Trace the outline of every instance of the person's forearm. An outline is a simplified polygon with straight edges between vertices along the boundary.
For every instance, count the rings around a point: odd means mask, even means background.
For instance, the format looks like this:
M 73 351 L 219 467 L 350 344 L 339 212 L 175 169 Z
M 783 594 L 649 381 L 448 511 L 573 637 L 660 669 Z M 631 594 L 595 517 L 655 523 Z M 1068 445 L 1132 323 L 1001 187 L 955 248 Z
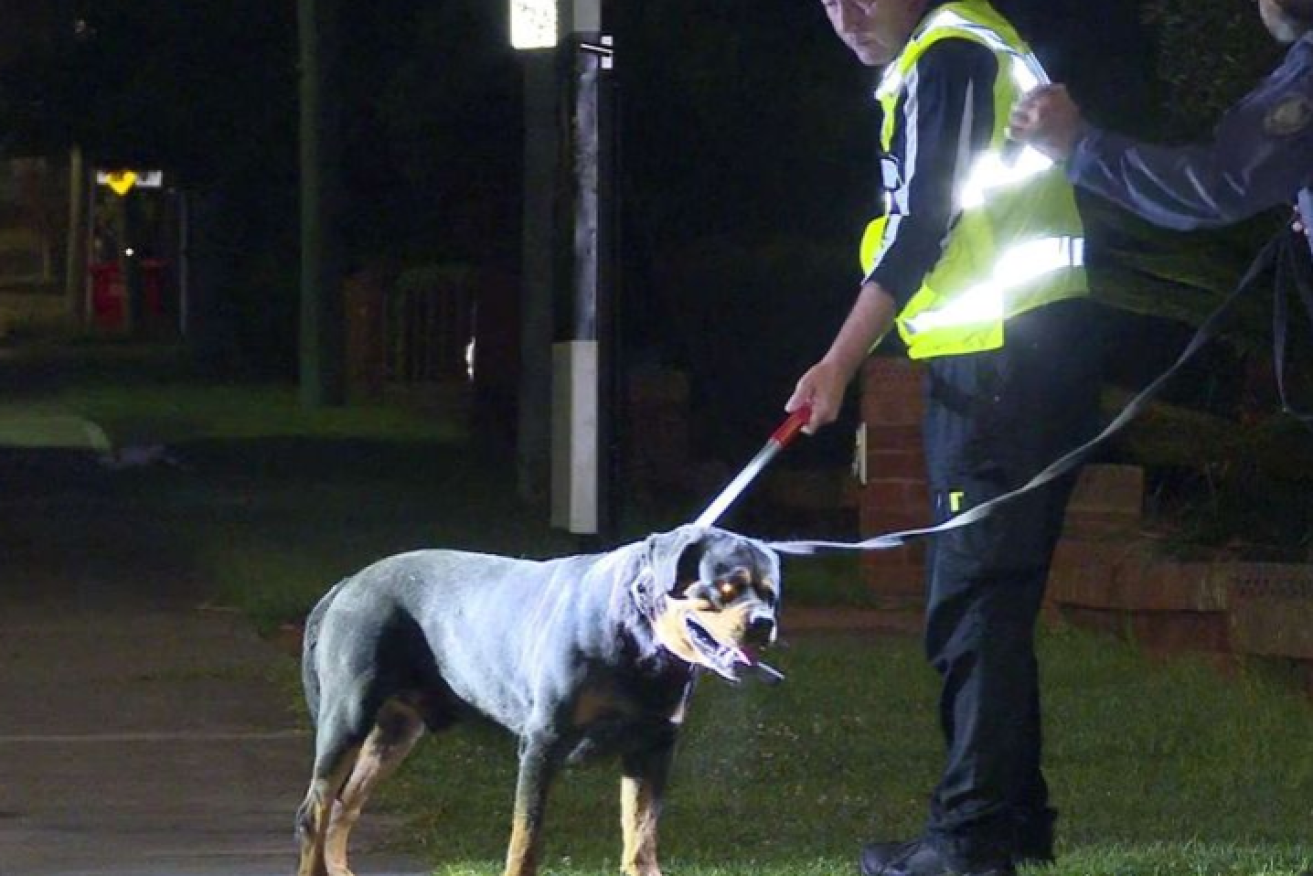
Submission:
M 1285 200 L 1297 189 L 1296 181 L 1277 180 L 1273 186 L 1271 169 L 1260 160 L 1260 155 L 1249 155 L 1246 162 L 1224 160 L 1223 150 L 1213 143 L 1174 147 L 1144 143 L 1110 132 L 1089 128 L 1084 132 L 1067 164 L 1067 176 L 1072 182 L 1123 207 L 1157 225 L 1183 231 L 1228 225 Z
M 843 376 L 846 382 L 851 380 L 874 347 L 893 325 L 896 314 L 896 304 L 893 298 L 876 283 L 868 282 L 862 286 L 857 300 L 832 344 L 822 361 L 831 365 Z

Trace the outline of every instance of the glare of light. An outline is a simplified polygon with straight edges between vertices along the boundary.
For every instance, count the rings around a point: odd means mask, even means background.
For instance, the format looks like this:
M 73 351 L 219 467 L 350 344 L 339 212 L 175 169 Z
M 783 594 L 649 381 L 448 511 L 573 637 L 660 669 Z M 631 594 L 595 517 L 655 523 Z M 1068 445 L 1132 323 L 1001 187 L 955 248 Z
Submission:
M 1053 237 L 1031 240 L 1018 244 L 1003 252 L 996 263 L 989 280 L 963 291 L 947 305 L 937 310 L 923 312 L 907 321 L 907 327 L 913 334 L 931 330 L 1001 321 L 1004 317 L 1006 294 L 1055 271 L 1084 266 L 1084 238 Z
M 1006 158 L 997 151 L 989 151 L 977 159 L 959 194 L 960 204 L 963 210 L 975 209 L 984 205 L 992 192 L 1023 183 L 1049 170 L 1053 165 L 1053 161 L 1032 147 L 1026 146 L 1015 156 Z
M 511 43 L 514 48 L 521 50 L 551 48 L 558 44 L 558 0 L 511 0 Z
M 135 255 L 135 250 L 132 247 L 126 248 L 124 252 L 126 256 L 130 258 Z
M 465 348 L 465 358 L 467 379 L 473 383 L 475 375 L 476 353 L 476 338 L 471 338 Z

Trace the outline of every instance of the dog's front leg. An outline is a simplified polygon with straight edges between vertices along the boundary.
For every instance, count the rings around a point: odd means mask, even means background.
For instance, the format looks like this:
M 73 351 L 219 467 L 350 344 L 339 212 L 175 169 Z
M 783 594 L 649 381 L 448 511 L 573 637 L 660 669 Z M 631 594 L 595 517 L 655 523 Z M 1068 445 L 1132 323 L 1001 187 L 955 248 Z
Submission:
M 672 728 L 668 735 L 663 733 L 649 748 L 627 754 L 622 758 L 621 809 L 623 842 L 622 869 L 627 876 L 661 876 L 657 858 L 658 824 L 666 785 L 674 750 L 675 733 Z
M 553 734 L 538 732 L 527 734 L 521 739 L 518 777 L 515 798 L 512 831 L 507 856 L 505 876 L 535 876 L 540 855 L 542 830 L 549 787 L 559 765 L 560 740 Z

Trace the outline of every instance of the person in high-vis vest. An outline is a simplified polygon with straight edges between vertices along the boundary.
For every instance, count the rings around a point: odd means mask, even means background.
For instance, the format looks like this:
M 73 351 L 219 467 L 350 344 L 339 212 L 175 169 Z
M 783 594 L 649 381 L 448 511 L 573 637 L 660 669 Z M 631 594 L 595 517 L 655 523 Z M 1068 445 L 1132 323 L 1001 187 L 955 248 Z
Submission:
M 1052 158 L 1065 161 L 1069 180 L 1159 225 L 1181 230 L 1227 225 L 1267 209 L 1295 202 L 1304 220 L 1313 220 L 1313 0 L 1259 0 L 1257 11 L 1275 40 L 1290 47 L 1282 64 L 1223 116 L 1210 140 L 1176 148 L 1147 144 L 1088 125 L 1064 87 L 1055 85 L 1036 87 L 1017 102 L 1011 117 L 1011 134 Z
M 939 522 L 1015 488 L 1091 434 L 1097 421 L 1098 352 L 1084 266 L 1084 232 L 1071 187 L 1051 160 L 1006 138 L 1008 116 L 1015 99 L 1048 80 L 1043 69 L 1013 26 L 984 0 L 821 0 L 837 34 L 865 66 L 883 67 L 876 95 L 882 108 L 879 216 L 868 228 L 861 247 L 864 276 L 854 305 L 825 356 L 801 377 L 785 409 L 811 406 L 810 433 L 836 419 L 846 387 L 876 344 L 896 327 L 911 357 L 927 364 L 928 378 L 924 439 L 934 515 Z M 860 851 L 860 870 L 869 876 L 1010 876 L 1019 862 L 1052 860 L 1054 818 L 1040 764 L 1041 728 L 1034 630 L 1072 478 L 1066 478 L 969 526 L 938 536 L 928 545 L 926 656 L 942 678 L 939 714 L 947 748 L 945 769 L 931 797 L 927 828 L 918 840 L 866 844 Z

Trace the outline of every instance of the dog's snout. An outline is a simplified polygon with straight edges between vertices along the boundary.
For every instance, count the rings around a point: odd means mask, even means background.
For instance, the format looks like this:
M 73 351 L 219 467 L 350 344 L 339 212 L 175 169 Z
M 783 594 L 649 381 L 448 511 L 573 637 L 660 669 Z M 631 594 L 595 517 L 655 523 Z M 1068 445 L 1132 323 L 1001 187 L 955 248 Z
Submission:
M 747 637 L 750 642 L 757 645 L 766 645 L 772 643 L 775 637 L 775 621 L 773 617 L 763 614 L 754 616 L 750 619 L 747 632 Z

